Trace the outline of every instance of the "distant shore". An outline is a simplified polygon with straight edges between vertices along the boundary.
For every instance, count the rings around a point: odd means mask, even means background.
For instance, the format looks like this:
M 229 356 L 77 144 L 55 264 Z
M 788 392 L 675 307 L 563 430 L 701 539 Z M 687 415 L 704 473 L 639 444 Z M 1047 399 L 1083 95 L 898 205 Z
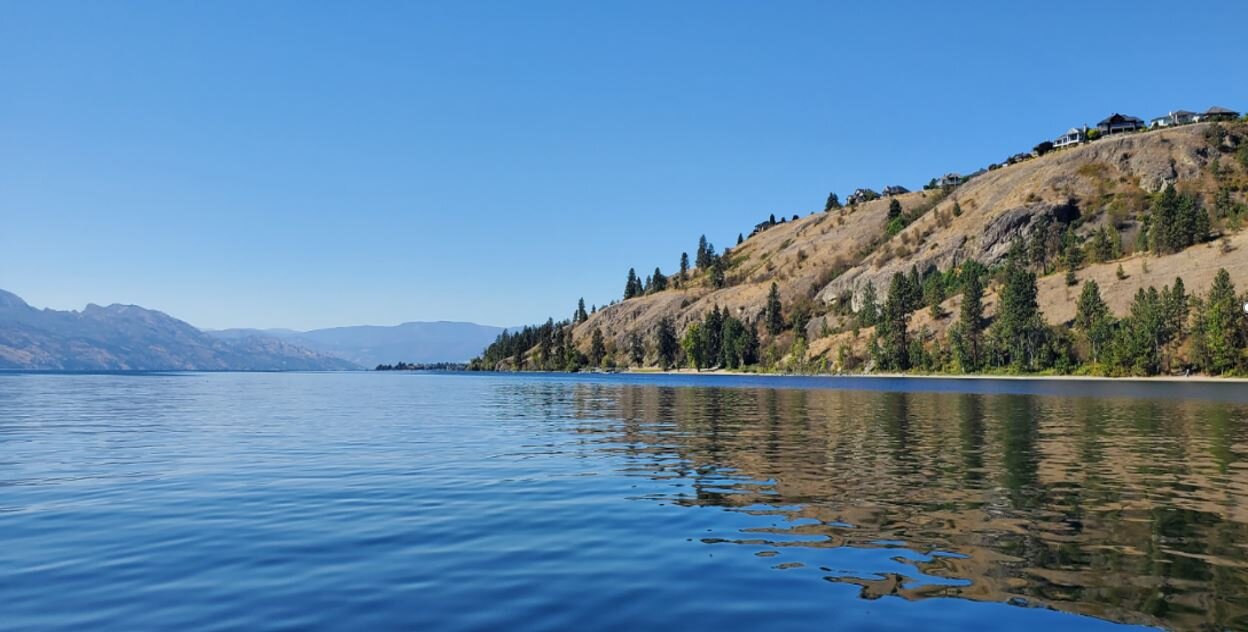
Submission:
M 1049 381 L 1149 382 L 1184 383 L 1248 383 L 1248 377 L 1222 377 L 1202 375 L 1180 376 L 1115 377 L 1071 375 L 1004 375 L 982 374 L 917 374 L 883 373 L 806 374 L 800 373 L 754 373 L 719 369 L 698 371 L 694 369 L 676 369 L 674 370 L 625 370 L 618 373 L 637 375 L 690 375 L 770 377 L 778 378 L 793 377 L 858 378 L 905 379 Z

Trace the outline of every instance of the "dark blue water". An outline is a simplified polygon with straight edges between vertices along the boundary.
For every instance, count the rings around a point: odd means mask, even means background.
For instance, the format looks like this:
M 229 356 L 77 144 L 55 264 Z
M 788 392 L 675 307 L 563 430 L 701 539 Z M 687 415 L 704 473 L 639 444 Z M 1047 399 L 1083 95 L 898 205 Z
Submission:
M 1095 629 L 1137 624 L 1183 629 L 1248 627 L 1248 393 L 1240 386 L 652 377 L 489 376 L 349 373 L 316 374 L 0 375 L 0 629 L 691 629 Z

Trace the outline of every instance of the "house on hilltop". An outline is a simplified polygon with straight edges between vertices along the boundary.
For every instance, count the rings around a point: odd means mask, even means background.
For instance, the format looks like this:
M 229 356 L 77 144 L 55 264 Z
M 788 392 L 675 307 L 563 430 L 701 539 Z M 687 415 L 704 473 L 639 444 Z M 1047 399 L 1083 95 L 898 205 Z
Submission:
M 883 188 L 883 195 L 888 196 L 894 196 L 909 193 L 908 189 L 899 185 L 890 185 Z
M 1077 128 L 1072 128 L 1062 135 L 1053 140 L 1053 148 L 1056 149 L 1079 144 L 1087 140 L 1086 125 L 1083 129 Z
M 1213 106 L 1203 113 L 1197 116 L 1195 119 L 1201 122 L 1214 121 L 1231 121 L 1239 118 L 1239 113 L 1229 109 L 1217 106 Z
M 1170 112 L 1166 115 L 1152 119 L 1149 125 L 1151 129 L 1189 124 L 1195 122 L 1197 117 L 1196 113 L 1184 110 Z
M 1097 128 L 1102 134 L 1108 135 L 1135 131 L 1144 129 L 1145 125 L 1143 120 L 1136 117 L 1115 113 L 1098 123 Z
M 847 197 L 847 204 L 854 205 L 880 198 L 880 194 L 869 188 L 860 188 L 857 189 Z

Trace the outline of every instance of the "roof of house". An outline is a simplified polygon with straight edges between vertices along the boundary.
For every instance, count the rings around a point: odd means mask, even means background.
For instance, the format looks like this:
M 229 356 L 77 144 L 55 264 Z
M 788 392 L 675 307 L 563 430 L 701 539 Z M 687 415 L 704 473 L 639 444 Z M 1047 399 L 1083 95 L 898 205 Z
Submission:
M 1194 116 L 1196 113 L 1189 111 L 1183 110 L 1179 110 L 1171 113 L 1171 115 L 1176 117 L 1181 116 Z
M 1065 132 L 1062 136 L 1079 135 L 1083 134 L 1082 129 L 1078 128 L 1071 128 Z
M 1213 106 L 1208 109 L 1205 113 L 1206 115 L 1223 114 L 1238 115 L 1238 112 L 1225 108 L 1218 106 Z
M 1111 116 L 1099 122 L 1098 126 L 1110 125 L 1117 122 L 1132 123 L 1130 122 L 1143 123 L 1143 120 L 1136 117 L 1125 115 L 1118 113 L 1113 113 Z

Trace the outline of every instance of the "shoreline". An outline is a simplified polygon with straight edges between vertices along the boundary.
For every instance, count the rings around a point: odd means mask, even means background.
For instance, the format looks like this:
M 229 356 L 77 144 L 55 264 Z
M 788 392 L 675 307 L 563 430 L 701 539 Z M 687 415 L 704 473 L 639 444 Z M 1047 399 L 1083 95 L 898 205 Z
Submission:
M 797 373 L 752 373 L 719 369 L 710 370 L 677 369 L 673 370 L 626 370 L 617 372 L 626 375 L 737 376 L 787 378 L 796 377 L 894 379 L 969 380 L 1056 381 L 1130 382 L 1183 383 L 1220 383 L 1235 384 L 1248 383 L 1248 377 L 1222 377 L 1201 375 L 1177 376 L 1115 377 L 1071 375 L 1015 375 L 963 374 L 959 375 L 882 373 L 817 374 Z

